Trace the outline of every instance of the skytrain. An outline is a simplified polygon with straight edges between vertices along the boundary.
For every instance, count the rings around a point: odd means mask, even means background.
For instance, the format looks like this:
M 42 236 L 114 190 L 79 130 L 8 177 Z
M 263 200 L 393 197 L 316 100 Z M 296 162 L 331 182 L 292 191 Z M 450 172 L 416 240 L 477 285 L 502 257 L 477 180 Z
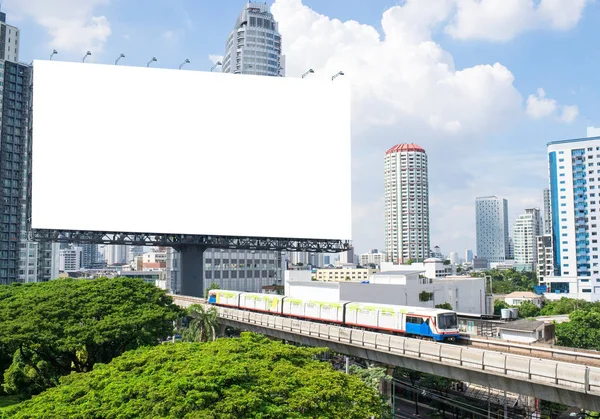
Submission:
M 264 313 L 356 328 L 392 334 L 416 337 L 441 341 L 456 341 L 460 337 L 456 312 L 450 310 L 431 308 L 400 306 L 348 301 L 330 302 L 293 298 L 279 295 L 252 293 L 224 290 L 209 290 L 208 304 Z

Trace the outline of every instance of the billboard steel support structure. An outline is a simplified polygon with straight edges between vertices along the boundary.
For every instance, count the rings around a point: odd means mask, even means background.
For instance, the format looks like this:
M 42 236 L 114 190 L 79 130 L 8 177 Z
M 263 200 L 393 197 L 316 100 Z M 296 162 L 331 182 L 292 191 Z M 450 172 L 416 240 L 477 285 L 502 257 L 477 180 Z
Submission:
M 30 229 L 30 240 L 40 242 L 97 244 L 120 245 L 153 246 L 167 246 L 177 248 L 184 246 L 203 246 L 207 248 L 251 250 L 271 250 L 324 253 L 337 253 L 347 251 L 352 247 L 350 241 L 309 239 L 248 237 L 232 236 L 171 234 L 116 232 L 105 232 L 61 230 Z
M 170 234 L 103 232 L 84 231 L 31 229 L 29 233 L 30 240 L 40 242 L 122 245 L 147 246 L 166 246 L 174 248 L 180 255 L 181 292 L 185 295 L 202 297 L 204 289 L 204 267 L 203 254 L 207 248 L 225 249 L 313 252 L 326 253 L 337 253 L 349 250 L 351 246 L 350 241 L 277 238 L 195 235 Z

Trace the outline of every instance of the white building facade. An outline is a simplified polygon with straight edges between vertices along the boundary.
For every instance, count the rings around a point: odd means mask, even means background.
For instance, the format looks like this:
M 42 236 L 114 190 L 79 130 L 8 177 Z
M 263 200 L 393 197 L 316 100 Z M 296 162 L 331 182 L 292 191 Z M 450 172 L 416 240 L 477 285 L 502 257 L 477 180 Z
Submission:
M 449 277 L 428 281 L 423 280 L 418 271 L 407 271 L 401 272 L 389 271 L 371 275 L 369 283 L 364 283 L 347 281 L 343 282 L 329 282 L 298 280 L 288 280 L 285 285 L 286 295 L 295 298 L 334 302 L 341 301 L 349 301 L 433 308 L 437 305 L 448 303 L 458 312 L 480 314 L 484 313 L 486 309 L 485 278 L 457 277 Z
M 427 156 L 424 149 L 415 144 L 400 144 L 391 148 L 386 152 L 384 164 L 384 203 L 386 261 L 396 263 L 403 263 L 411 259 L 417 262 L 421 262 L 429 257 L 430 253 L 429 198 L 428 181 L 428 165 Z
M 546 277 L 550 277 L 554 276 L 555 269 L 554 264 L 554 260 L 553 239 L 551 235 L 545 235 L 536 237 L 537 243 L 537 276 L 541 284 L 543 284 Z
M 249 74 L 272 76 L 285 76 L 285 59 L 282 55 L 282 40 L 278 28 L 278 24 L 270 12 L 266 3 L 258 3 L 248 2 L 244 7 L 227 39 L 225 53 L 222 64 L 222 73 Z
M 539 207 L 530 209 L 526 209 L 524 214 L 519 215 L 513 227 L 514 259 L 516 264 L 528 264 L 535 265 L 537 262 L 537 237 L 543 235 L 543 223 Z
M 546 295 L 548 299 L 564 297 L 584 299 L 590 301 L 600 301 L 600 262 L 598 218 L 600 214 L 600 136 L 580 139 L 557 141 L 548 143 L 550 188 L 555 271 L 557 277 L 545 277 L 543 285 L 547 286 L 548 291 Z
M 485 259 L 489 263 L 499 263 L 509 259 L 510 251 L 510 245 L 508 219 L 508 200 L 494 196 L 476 197 L 476 235 L 477 257 L 480 259 Z
M 360 258 L 359 262 L 361 266 L 365 267 L 371 265 L 379 267 L 381 266 L 382 262 L 385 262 L 385 253 L 379 252 L 379 249 L 373 249 L 367 253 L 360 254 Z
M 20 32 L 18 28 L 6 23 L 6 14 L 0 11 L 0 44 L 3 48 L 0 47 L 0 60 L 4 60 L 18 62 L 19 58 L 20 40 Z
M 77 272 L 82 268 L 83 250 L 81 247 L 73 247 L 69 248 L 60 250 L 60 254 L 59 271 L 64 272 Z

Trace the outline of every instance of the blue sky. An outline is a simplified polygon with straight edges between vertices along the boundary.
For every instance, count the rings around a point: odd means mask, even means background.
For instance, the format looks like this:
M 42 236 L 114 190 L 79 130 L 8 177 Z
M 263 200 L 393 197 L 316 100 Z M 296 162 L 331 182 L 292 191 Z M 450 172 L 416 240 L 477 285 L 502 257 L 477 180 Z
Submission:
M 345 70 L 353 85 L 353 197 L 354 241 L 358 252 L 383 247 L 383 155 L 395 143 L 414 142 L 426 148 L 429 156 L 432 247 L 437 244 L 446 253 L 475 247 L 474 202 L 476 196 L 496 195 L 508 198 L 511 221 L 526 207 L 542 205 L 542 190 L 547 183 L 545 144 L 554 139 L 584 137 L 586 125 L 600 126 L 598 75 L 600 71 L 600 2 L 577 0 L 368 0 L 275 0 L 272 11 L 280 22 L 288 76 L 297 77 L 310 66 L 320 75 Z M 189 57 L 189 69 L 208 70 L 212 64 L 210 55 L 223 55 L 224 41 L 245 1 L 160 0 L 4 0 L 2 9 L 8 13 L 8 22 L 21 27 L 21 61 L 47 58 L 54 47 L 60 52 L 54 59 L 81 60 L 86 50 L 92 50 L 92 61 L 111 64 L 122 51 L 126 56 L 121 64 L 142 66 L 155 55 L 158 67 L 175 68 Z M 335 191 L 335 182 L 322 185 Z

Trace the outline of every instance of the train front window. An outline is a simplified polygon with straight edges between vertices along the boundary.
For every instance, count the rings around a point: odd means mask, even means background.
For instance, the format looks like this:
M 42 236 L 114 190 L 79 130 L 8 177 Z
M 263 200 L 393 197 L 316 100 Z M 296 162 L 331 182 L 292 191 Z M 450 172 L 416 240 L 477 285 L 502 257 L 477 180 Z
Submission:
M 447 313 L 449 314 L 442 314 L 438 315 L 438 328 L 441 329 L 457 329 L 458 327 L 457 317 L 456 314 L 452 313 Z

